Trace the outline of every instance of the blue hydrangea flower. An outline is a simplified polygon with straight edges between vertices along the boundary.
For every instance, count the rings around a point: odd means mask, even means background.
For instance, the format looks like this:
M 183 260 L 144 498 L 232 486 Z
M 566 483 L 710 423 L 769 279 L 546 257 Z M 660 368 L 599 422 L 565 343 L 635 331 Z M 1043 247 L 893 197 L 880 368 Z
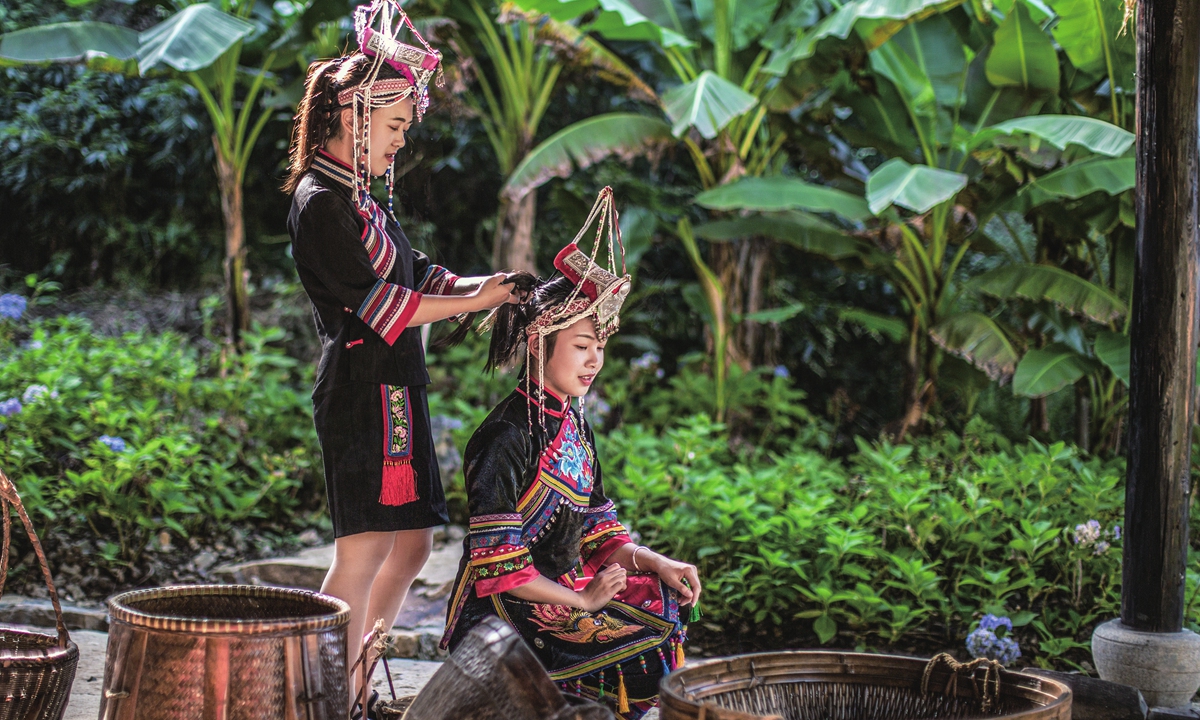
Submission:
M 966 640 L 966 648 L 973 658 L 987 658 L 1008 666 L 1021 656 L 1018 643 L 1006 634 L 1012 630 L 1012 624 L 1009 618 L 988 614 L 980 622 L 979 626 L 969 634 Z
M 38 340 L 28 340 L 22 344 L 22 348 L 28 350 L 37 350 L 42 349 L 43 345 L 42 341 Z
M 649 351 L 631 361 L 631 367 L 640 370 L 647 370 L 656 365 L 661 361 L 660 356 L 652 351 Z
M 50 391 L 46 385 L 35 384 L 29 386 L 22 395 L 22 402 L 25 404 L 31 404 L 41 398 L 46 397 L 53 399 L 58 397 L 57 391 Z
M 122 438 L 105 435 L 98 437 L 98 441 L 106 446 L 115 453 L 122 453 L 126 451 L 127 447 L 126 443 Z
M 1097 520 L 1093 519 L 1086 523 L 1077 525 L 1074 532 L 1073 541 L 1078 545 L 1089 545 L 1100 539 L 1102 527 Z
M 786 366 L 782 365 L 777 365 L 773 371 L 775 377 L 782 378 L 790 378 L 790 372 Z
M 27 300 L 23 295 L 11 294 L 6 294 L 0 295 L 0 317 L 15 320 L 21 319 L 27 307 Z
M 19 413 L 23 409 L 20 401 L 16 397 L 0 402 L 0 416 L 11 416 Z

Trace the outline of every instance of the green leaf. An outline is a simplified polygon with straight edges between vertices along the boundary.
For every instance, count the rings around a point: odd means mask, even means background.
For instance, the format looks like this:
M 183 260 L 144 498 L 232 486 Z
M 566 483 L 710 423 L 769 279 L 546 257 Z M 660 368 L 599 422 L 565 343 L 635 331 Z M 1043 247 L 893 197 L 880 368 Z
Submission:
M 716 210 L 750 210 L 764 212 L 787 210 L 801 210 L 833 213 L 852 222 L 859 222 L 870 216 L 866 202 L 860 197 L 837 189 L 808 183 L 798 179 L 784 176 L 763 177 L 745 177 L 735 182 L 713 188 L 696 196 L 693 202 L 706 208 Z
M 982 293 L 1005 299 L 1020 297 L 1036 301 L 1050 301 L 1070 312 L 1103 323 L 1114 321 L 1126 313 L 1125 304 L 1112 292 L 1081 277 L 1054 266 L 1028 263 L 1019 263 L 1001 267 L 986 273 L 973 280 L 971 285 Z
M 1124 155 L 1133 145 L 1135 137 L 1132 133 L 1105 121 L 1083 116 L 1047 115 L 1036 115 L 1012 119 L 990 127 L 978 133 L 972 138 L 971 148 L 1002 134 L 1009 135 L 1020 133 L 1032 135 L 1049 143 L 1060 150 L 1065 150 L 1068 145 L 1079 145 L 1095 153 L 1115 158 Z
M 1053 393 L 1079 380 L 1093 368 L 1089 360 L 1064 345 L 1054 344 L 1042 349 L 1029 350 L 1017 366 L 1013 379 L 1013 394 L 1029 397 L 1043 397 Z
M 879 50 L 892 45 L 909 59 L 932 93 L 938 105 L 945 107 L 954 107 L 962 104 L 962 91 L 967 64 L 963 43 L 945 15 L 936 15 L 927 19 L 905 26 Z
M 856 0 L 843 5 L 805 33 L 801 34 L 785 48 L 774 53 L 764 69 L 767 73 L 781 76 L 786 74 L 792 63 L 811 57 L 814 53 L 819 40 L 829 37 L 847 38 L 852 29 L 856 31 L 868 51 L 879 47 L 906 25 L 931 16 L 962 4 L 964 0 Z
M 745 314 L 740 316 L 739 320 L 748 321 L 764 324 L 781 323 L 797 315 L 805 309 L 804 303 L 795 303 L 784 307 L 769 309 Z
M 1130 341 L 1127 335 L 1110 331 L 1101 331 L 1095 340 L 1094 349 L 1097 358 L 1113 371 L 1111 372 L 1128 387 L 1130 379 Z
M 842 320 L 856 324 L 871 332 L 886 336 L 894 342 L 902 342 L 908 334 L 908 325 L 901 319 L 857 308 L 844 308 L 838 311 L 838 317 Z
M 984 372 L 993 380 L 1003 381 L 1014 374 L 1018 358 L 1017 352 L 1007 335 L 991 317 L 978 312 L 964 312 L 951 315 L 940 322 L 930 331 L 931 339 L 946 351 L 967 361 Z
M 630 270 L 634 272 L 641 258 L 651 245 L 658 226 L 657 216 L 649 209 L 638 206 L 630 206 L 620 213 L 619 223 L 624 250 L 624 261 Z
M 1018 192 L 1019 208 L 1028 209 L 1051 201 L 1080 198 L 1095 192 L 1105 192 L 1111 195 L 1117 195 L 1135 187 L 1135 173 L 1136 167 L 1134 158 L 1105 158 L 1101 157 L 1077 162 L 1031 181 Z
M 138 34 L 131 29 L 106 23 L 94 22 L 67 22 L 28 28 L 0 35 L 0 58 L 17 63 L 39 63 L 75 60 L 93 55 L 102 55 L 122 60 L 128 60 L 136 54 L 138 49 Z
M 819 616 L 814 622 L 813 626 L 816 633 L 821 644 L 827 643 L 835 637 L 837 632 L 837 624 L 827 613 Z
M 801 212 L 791 211 L 774 214 L 759 214 L 711 222 L 695 227 L 695 235 L 711 242 L 722 242 L 751 237 L 768 237 L 794 246 L 800 249 L 836 260 L 857 255 L 859 251 L 859 241 L 843 232 L 835 226 L 817 217 Z
M 545 140 L 529 152 L 508 178 L 500 193 L 514 202 L 554 177 L 567 177 L 576 169 L 582 169 L 613 155 L 626 160 L 648 154 L 661 147 L 674 142 L 670 127 L 661 119 L 637 114 L 613 113 L 590 118 L 566 127 Z
M 140 69 L 145 73 L 161 62 L 181 72 L 191 72 L 208 67 L 227 51 L 254 31 L 254 25 L 231 14 L 223 12 L 208 4 L 198 3 L 187 7 L 164 21 L 141 33 L 139 39 L 141 46 L 137 53 Z
M 729 7 L 734 50 L 739 51 L 744 49 L 771 27 L 771 22 L 775 12 L 781 4 L 781 0 L 739 0 L 735 3 L 729 3 Z M 693 5 L 703 35 L 711 41 L 715 41 L 713 0 L 693 0 Z
M 527 12 L 547 15 L 554 20 L 569 21 L 588 13 L 599 11 L 588 27 L 593 31 L 610 40 L 644 41 L 653 43 L 663 48 L 676 47 L 691 47 L 695 44 L 677 30 L 670 29 L 655 22 L 627 0 L 515 0 L 514 5 Z
M 672 131 L 677 138 L 686 133 L 689 127 L 695 127 L 704 138 L 712 139 L 735 118 L 745 113 L 757 105 L 757 98 L 739 87 L 709 70 L 705 70 L 693 81 L 668 91 L 663 97 L 665 112 L 673 123 Z
M 924 213 L 936 205 L 954 198 L 966 185 L 968 179 L 966 175 L 930 167 L 926 165 L 912 165 L 900 158 L 894 158 L 875 169 L 868 178 L 866 196 L 869 209 L 873 214 L 878 215 L 891 205 L 895 204 L 917 213 Z
M 1060 76 L 1057 54 L 1052 41 L 1031 17 L 1024 3 L 1017 2 L 1008 16 L 996 31 L 993 45 L 985 66 L 988 81 L 995 87 L 1019 87 L 1023 89 L 1058 93 Z
M 1107 75 L 1111 64 L 1119 88 L 1132 88 L 1134 79 L 1132 74 L 1136 49 L 1133 32 L 1120 32 L 1125 10 L 1123 0 L 1052 0 L 1051 4 L 1058 18 L 1051 32 L 1074 66 L 1084 72 L 1094 75 Z

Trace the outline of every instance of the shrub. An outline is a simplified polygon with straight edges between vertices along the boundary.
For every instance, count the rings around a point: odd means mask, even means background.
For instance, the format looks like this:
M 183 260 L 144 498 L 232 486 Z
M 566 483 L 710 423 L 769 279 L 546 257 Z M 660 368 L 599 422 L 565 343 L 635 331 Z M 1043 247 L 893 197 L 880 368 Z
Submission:
M 1119 614 L 1120 533 L 1123 493 L 1123 462 L 1086 459 L 1064 443 L 1011 445 L 974 420 L 962 437 L 948 434 L 913 445 L 858 442 L 859 451 L 845 464 L 802 446 L 774 456 L 747 459 L 730 454 L 723 428 L 701 415 L 688 418 L 658 437 L 638 426 L 624 427 L 602 438 L 606 486 L 619 504 L 622 517 L 650 546 L 698 564 L 705 584 L 704 615 L 713 620 L 781 629 L 784 644 L 795 646 L 809 631 L 820 644 L 960 647 L 974 621 L 988 613 L 1010 617 L 1027 659 L 1043 666 L 1080 666 L 1095 623 Z M 1195 603 L 1196 572 L 1189 572 L 1188 626 L 1200 620 Z
M 299 522 L 297 511 L 323 506 L 320 464 L 308 395 L 314 369 L 269 346 L 285 337 L 282 331 L 258 328 L 246 337 L 246 352 L 227 356 L 211 346 L 201 350 L 178 334 L 131 333 L 118 337 L 98 337 L 87 320 L 65 316 L 31 322 L 24 342 L 0 339 L 0 401 L 17 400 L 21 409 L 0 419 L 0 455 L 33 515 L 72 537 L 88 531 L 100 541 L 102 555 L 110 562 L 136 563 L 151 535 L 166 529 L 179 535 L 223 530 L 240 521 Z

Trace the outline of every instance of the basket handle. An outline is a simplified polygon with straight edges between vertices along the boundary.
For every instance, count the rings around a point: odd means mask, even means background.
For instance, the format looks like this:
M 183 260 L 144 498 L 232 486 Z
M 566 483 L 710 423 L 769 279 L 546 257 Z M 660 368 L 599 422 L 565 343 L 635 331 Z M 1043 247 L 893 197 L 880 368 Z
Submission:
M 7 575 L 10 548 L 11 528 L 11 507 L 15 507 L 21 519 L 39 562 L 55 613 L 59 648 L 66 649 L 69 642 L 69 635 L 65 625 L 63 613 L 48 564 L 41 544 L 15 486 L 9 478 L 0 469 L 0 512 L 3 516 L 3 545 L 0 551 L 0 595 L 2 595 Z

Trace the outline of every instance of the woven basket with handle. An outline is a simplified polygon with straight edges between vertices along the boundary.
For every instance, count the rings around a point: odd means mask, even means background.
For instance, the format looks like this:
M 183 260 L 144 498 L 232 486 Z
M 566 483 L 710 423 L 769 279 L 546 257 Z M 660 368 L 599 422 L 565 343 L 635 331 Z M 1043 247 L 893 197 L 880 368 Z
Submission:
M 665 677 L 659 688 L 662 720 L 748 720 L 770 718 L 797 720 L 963 720 L 970 718 L 1007 718 L 1023 720 L 1071 720 L 1071 692 L 1067 686 L 1047 679 L 1008 671 L 981 662 L 960 664 L 944 654 L 932 660 L 879 654 L 812 651 L 791 651 L 747 655 L 692 664 Z
M 8 568 L 12 524 L 11 511 L 15 508 L 31 541 L 43 575 L 55 613 L 57 636 L 9 628 L 0 628 L 0 720 L 61 720 L 66 708 L 77 667 L 79 654 L 78 647 L 70 639 L 64 623 L 62 610 L 44 552 L 21 500 L 14 485 L 4 473 L 0 470 L 0 513 L 3 517 L 3 545 L 0 551 L 0 594 L 2 594 Z

